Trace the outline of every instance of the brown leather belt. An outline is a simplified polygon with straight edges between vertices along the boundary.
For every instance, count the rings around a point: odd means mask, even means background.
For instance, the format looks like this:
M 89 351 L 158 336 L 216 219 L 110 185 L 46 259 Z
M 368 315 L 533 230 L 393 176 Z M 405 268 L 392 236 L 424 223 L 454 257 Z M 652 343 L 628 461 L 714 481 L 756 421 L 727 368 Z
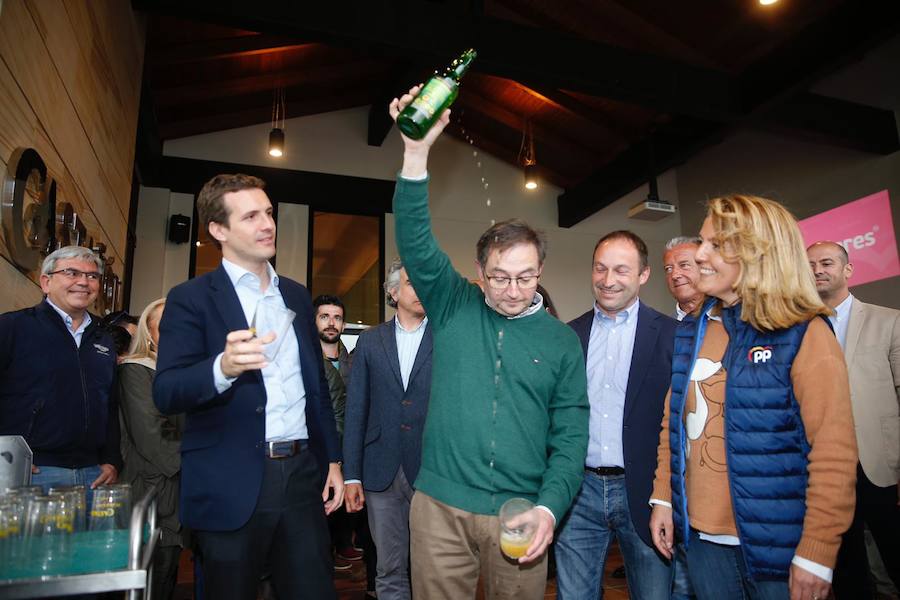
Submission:
M 264 443 L 265 451 L 266 458 L 277 459 L 288 458 L 300 453 L 308 449 L 308 440 L 292 440 L 290 441 L 276 441 Z
M 607 467 L 595 467 L 585 466 L 585 471 L 591 472 L 597 475 L 603 476 L 607 476 L 624 475 L 625 473 L 624 468 L 615 466 L 616 467 L 605 466 Z

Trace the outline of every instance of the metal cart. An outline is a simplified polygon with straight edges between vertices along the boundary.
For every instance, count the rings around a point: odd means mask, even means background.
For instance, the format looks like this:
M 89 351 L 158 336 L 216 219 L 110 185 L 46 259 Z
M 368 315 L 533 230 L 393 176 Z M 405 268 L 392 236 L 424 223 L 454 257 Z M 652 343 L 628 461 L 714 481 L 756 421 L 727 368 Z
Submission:
M 145 597 L 149 598 L 153 555 L 161 533 L 157 527 L 156 490 L 154 489 L 138 502 L 132 512 L 130 527 L 127 565 L 126 569 L 74 575 L 55 575 L 24 579 L 0 579 L 0 599 L 50 598 L 73 595 L 118 591 L 128 591 L 127 600 L 138 600 Z M 145 524 L 149 524 L 149 538 L 144 542 Z

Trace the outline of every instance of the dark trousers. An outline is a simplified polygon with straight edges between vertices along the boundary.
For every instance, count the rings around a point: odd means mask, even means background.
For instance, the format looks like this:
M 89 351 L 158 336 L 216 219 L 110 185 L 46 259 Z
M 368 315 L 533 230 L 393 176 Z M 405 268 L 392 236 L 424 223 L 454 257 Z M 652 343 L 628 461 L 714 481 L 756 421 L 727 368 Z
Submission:
M 169 600 L 172 596 L 177 580 L 177 574 L 182 547 L 178 546 L 161 546 L 156 548 L 156 555 L 154 556 L 152 586 L 152 600 Z
M 225 532 L 195 531 L 201 551 L 206 599 L 221 600 L 256 600 L 260 577 L 267 568 L 271 570 L 271 581 L 279 599 L 320 600 L 336 599 L 328 529 L 321 496 L 320 478 L 315 458 L 308 450 L 289 458 L 266 459 L 262 485 L 254 512 L 247 523 L 238 530 Z
M 857 499 L 853 522 L 843 538 L 834 574 L 833 589 L 838 600 L 874 597 L 874 587 L 871 579 L 865 543 L 864 528 L 868 525 L 888 573 L 896 588 L 900 589 L 900 510 L 898 506 L 898 486 L 878 487 L 870 482 L 858 464 L 856 493 Z

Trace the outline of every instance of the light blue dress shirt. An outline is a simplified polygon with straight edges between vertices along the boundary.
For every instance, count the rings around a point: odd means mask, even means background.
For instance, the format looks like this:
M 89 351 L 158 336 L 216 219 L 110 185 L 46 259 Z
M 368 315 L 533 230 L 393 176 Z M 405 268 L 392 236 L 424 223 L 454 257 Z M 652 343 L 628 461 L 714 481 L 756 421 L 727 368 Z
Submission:
M 850 317 L 850 312 L 853 299 L 852 293 L 834 309 L 836 314 L 828 317 L 832 324 L 836 336 L 842 349 L 845 349 L 845 345 Z
M 586 463 L 589 467 L 624 466 L 622 437 L 625 397 L 633 352 L 639 308 L 639 300 L 635 300 L 633 304 L 610 318 L 595 305 L 586 361 L 590 409 L 589 430 L 589 442 Z
M 266 441 L 288 441 L 308 438 L 305 409 L 305 389 L 302 376 L 299 354 L 299 343 L 294 329 L 290 326 L 275 358 L 262 371 L 263 381 L 266 393 Z M 223 258 L 222 264 L 235 289 L 247 322 L 251 324 L 259 302 L 266 302 L 286 309 L 279 287 L 279 278 L 270 264 L 266 265 L 271 284 L 262 292 L 260 279 L 254 274 Z M 226 391 L 237 378 L 227 378 L 221 370 L 221 361 L 224 353 L 220 353 L 214 361 L 213 371 L 216 388 L 219 393 Z M 264 323 L 256 322 L 260 336 L 266 335 L 271 329 Z M 318 346 L 313 350 L 320 352 Z
M 46 302 L 61 316 L 65 323 L 67 329 L 72 336 L 76 344 L 76 346 L 80 348 L 80 346 L 84 332 L 91 323 L 92 319 L 90 315 L 87 311 L 84 312 L 84 316 L 78 329 L 73 331 L 72 326 L 74 322 L 71 316 L 57 306 L 47 297 Z
M 407 390 L 410 375 L 415 362 L 416 356 L 425 332 L 427 324 L 427 317 L 425 317 L 418 327 L 411 331 L 405 330 L 400 323 L 399 319 L 395 318 L 395 336 L 398 352 L 398 357 L 402 382 L 404 390 Z

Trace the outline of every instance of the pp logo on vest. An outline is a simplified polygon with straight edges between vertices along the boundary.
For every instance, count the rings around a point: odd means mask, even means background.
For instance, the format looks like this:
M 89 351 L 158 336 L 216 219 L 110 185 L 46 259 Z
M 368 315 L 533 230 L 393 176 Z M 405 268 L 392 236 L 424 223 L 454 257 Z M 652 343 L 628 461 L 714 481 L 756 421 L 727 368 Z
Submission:
M 755 346 L 748 351 L 748 360 L 754 364 L 765 363 L 772 357 L 772 346 Z

